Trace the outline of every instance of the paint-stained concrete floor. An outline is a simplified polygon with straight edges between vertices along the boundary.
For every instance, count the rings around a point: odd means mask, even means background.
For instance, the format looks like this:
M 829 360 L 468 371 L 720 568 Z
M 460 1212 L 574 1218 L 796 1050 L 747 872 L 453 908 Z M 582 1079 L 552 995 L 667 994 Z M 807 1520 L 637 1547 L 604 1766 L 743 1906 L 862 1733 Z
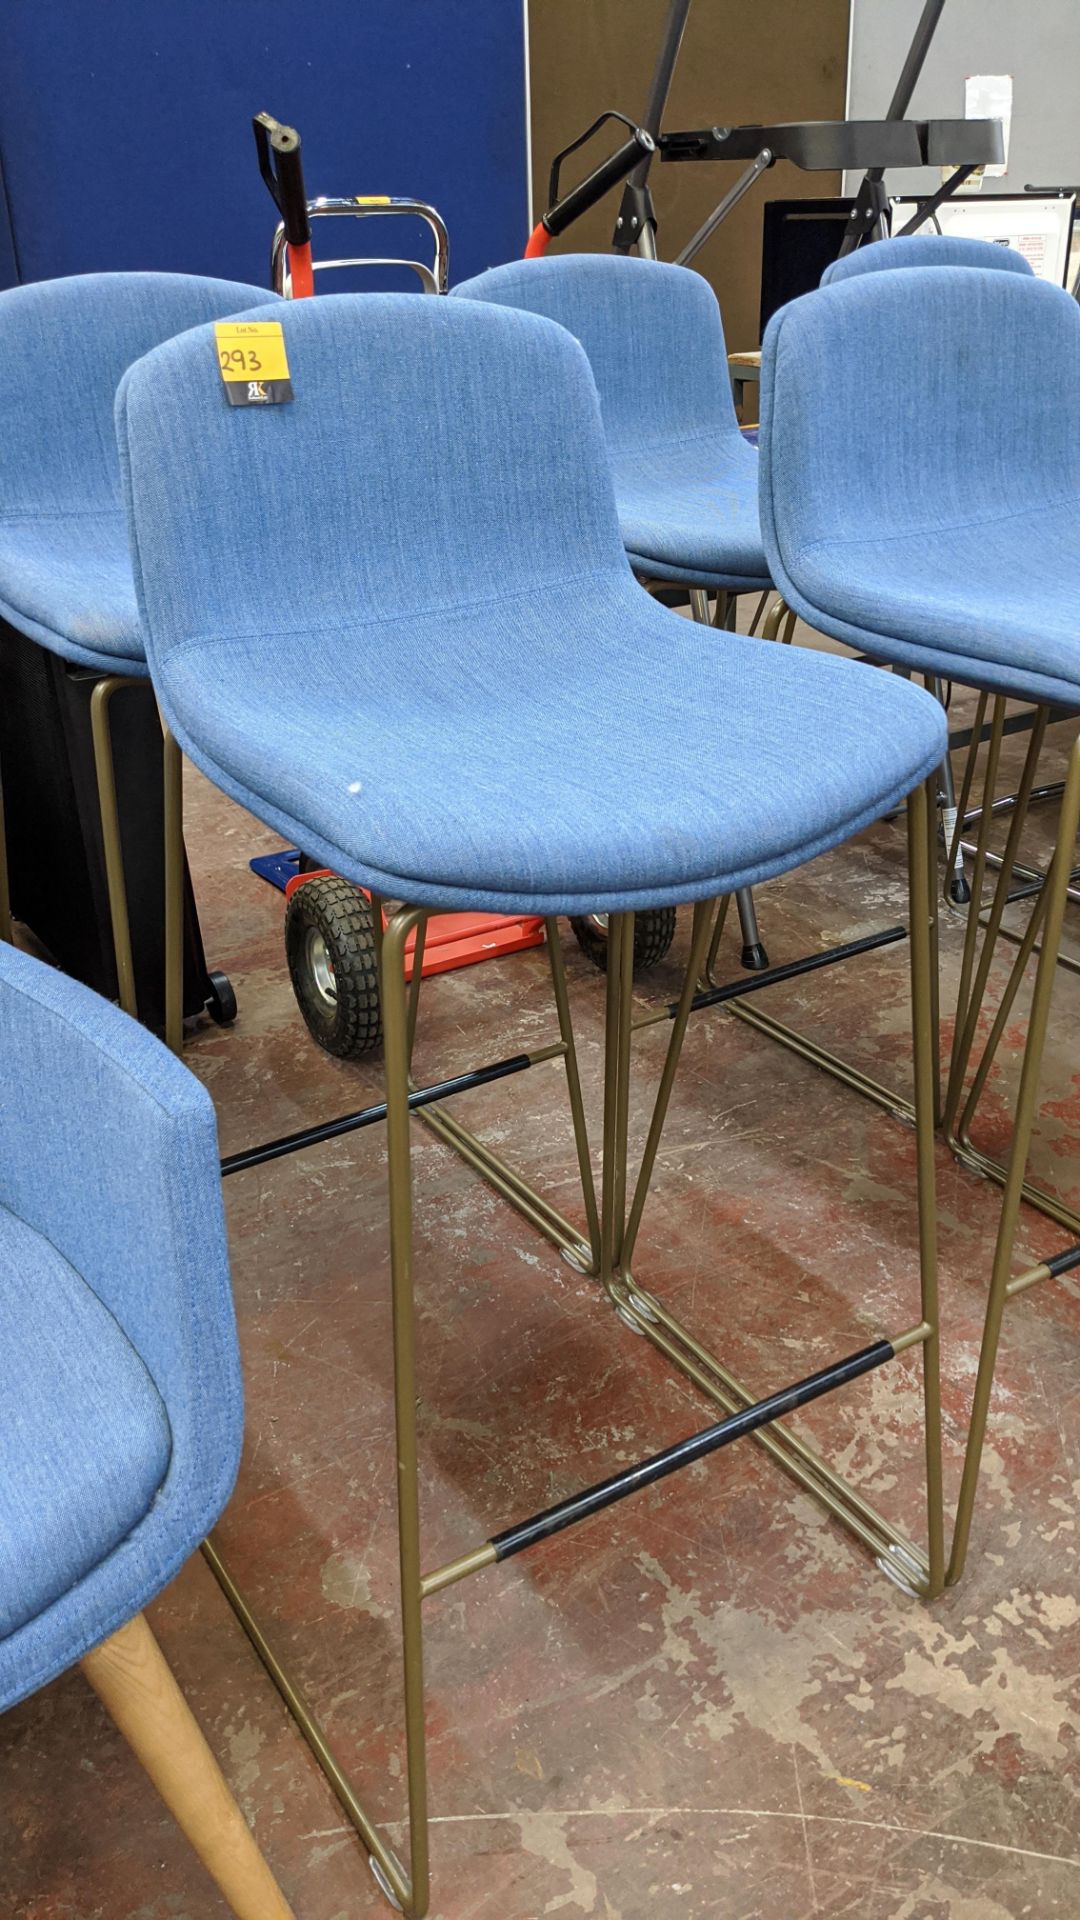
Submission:
M 928 1609 L 901 1594 L 750 1441 L 430 1603 L 428 1646 L 434 1914 L 444 1919 L 805 1920 L 1009 1920 L 1080 1912 L 1080 1581 L 1080 1287 L 1074 1277 L 1035 1293 L 1010 1310 L 968 1576 Z M 381 1818 L 402 1814 L 384 1142 L 373 1130 L 232 1179 L 226 1202 L 249 1407 L 246 1459 L 220 1533 L 235 1571 Z M 635 1266 L 762 1393 L 917 1319 L 912 1133 L 721 1011 L 693 1022 Z M 706 1422 L 707 1407 L 562 1259 L 417 1122 L 414 1143 L 425 1560 L 430 1564 Z M 0 1721 L 0 1911 L 7 1920 L 216 1920 L 227 1911 L 77 1673 Z M 194 1030 L 186 1058 L 214 1095 L 224 1152 L 378 1098 L 379 1066 L 332 1063 L 307 1039 L 282 965 L 282 901 L 245 864 L 275 840 L 189 773 L 189 842 L 211 963 L 228 968 L 241 1004 L 233 1031 Z M 344 1920 L 385 1910 L 357 1845 L 199 1557 L 150 1610 L 159 1636 L 301 1920 Z M 895 820 L 758 895 L 771 959 L 781 962 L 905 918 L 904 824 Z M 417 1069 L 425 1080 L 538 1043 L 552 1030 L 542 951 L 438 978 L 425 989 Z M 920 1528 L 917 1372 L 906 1358 L 808 1411 L 795 1424 L 914 1532 Z M 904 947 L 771 991 L 769 1007 L 898 1087 L 910 1084 Z M 955 1494 L 998 1196 L 939 1151 L 948 1491 Z M 556 1063 L 461 1100 L 460 1115 L 574 1212 L 573 1154 Z M 1034 1170 L 1080 1203 L 1080 981 L 1061 973 Z M 598 1118 L 603 986 L 565 933 L 589 1111 Z M 635 1136 L 639 1140 L 667 1029 L 643 1034 L 636 1057 Z M 684 914 L 673 958 L 638 983 L 641 1007 L 671 998 L 688 930 Z M 1066 1235 L 1025 1211 L 1018 1263 L 1059 1249 Z M 959 919 L 945 916 L 944 1007 L 957 970 Z M 994 1083 L 983 1138 L 1002 1137 L 1004 1090 Z M 1068 729 L 1056 730 L 1046 760 L 1062 765 Z M 1024 1028 L 1012 1020 L 1005 1045 L 1014 1065 Z M 739 969 L 734 930 L 722 955 L 729 975 Z

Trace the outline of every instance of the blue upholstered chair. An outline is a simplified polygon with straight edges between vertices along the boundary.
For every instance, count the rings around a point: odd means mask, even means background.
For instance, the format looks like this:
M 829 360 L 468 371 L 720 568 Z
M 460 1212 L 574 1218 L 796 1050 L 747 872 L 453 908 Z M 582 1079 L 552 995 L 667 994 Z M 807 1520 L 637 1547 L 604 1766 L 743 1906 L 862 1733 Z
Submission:
M 584 346 L 597 384 L 623 542 L 636 573 L 648 583 L 687 586 L 694 618 L 710 624 L 709 594 L 716 593 L 716 626 L 734 626 L 736 596 L 747 591 L 763 592 L 771 585 L 758 525 L 756 449 L 740 433 L 732 398 L 720 308 L 708 283 L 691 269 L 629 257 L 583 253 L 507 263 L 453 288 L 453 297 L 486 301 L 543 315 L 565 326 Z M 745 965 L 758 968 L 768 965 L 749 892 L 739 898 Z
M 174 1576 L 222 1512 L 235 1480 L 242 1438 L 242 1394 L 223 1220 L 215 1122 L 210 1097 L 154 1037 L 90 991 L 5 944 L 0 947 L 0 1601 L 0 1710 L 7 1709 L 79 1661 L 241 1920 L 286 1920 L 287 1908 L 166 1666 L 141 1611 Z
M 264 410 L 230 410 L 207 376 L 206 330 L 170 342 L 129 370 L 116 401 L 141 618 L 160 707 L 185 751 L 226 794 L 376 896 L 410 902 L 389 919 L 381 953 L 391 1210 L 391 1254 L 410 1832 L 408 1873 L 359 1811 L 353 1814 L 385 1886 L 413 1917 L 428 1909 L 421 1597 L 507 1553 L 493 1542 L 421 1586 L 411 1263 L 406 939 L 430 908 L 539 914 L 611 914 L 605 1125 L 597 1271 L 614 1302 L 630 1247 L 625 1185 L 633 911 L 696 901 L 688 977 L 673 1034 L 681 1041 L 715 897 L 785 871 L 837 845 L 915 790 L 913 845 L 925 847 L 925 780 L 942 756 L 944 716 L 922 689 L 846 660 L 730 633 L 723 644 L 640 591 L 626 558 L 595 385 L 582 347 L 549 319 L 476 301 L 327 296 L 282 311 L 295 403 Z M 933 1250 L 924 1249 L 922 1315 L 931 1454 L 936 1445 Z M 921 1138 L 933 1119 L 926 1073 L 919 1080 Z M 915 923 L 926 928 L 930 900 L 916 893 Z M 632 269 L 662 286 L 663 268 Z
M 964 235 L 923 233 L 893 237 L 863 245 L 829 265 L 822 276 L 821 285 L 832 284 L 868 272 L 890 271 L 899 268 L 951 266 L 1003 271 L 1031 276 L 1033 271 L 1028 261 L 1014 249 Z M 942 823 L 947 844 L 952 843 L 954 851 L 947 879 L 947 891 L 954 904 L 965 905 L 970 897 L 960 836 L 954 832 L 957 821 L 956 792 L 950 754 L 946 754 L 942 769 Z M 944 688 L 939 675 L 932 682 L 935 693 L 944 700 Z M 932 377 L 929 364 L 924 377 Z
M 1029 262 L 1013 248 L 963 235 L 921 234 L 899 235 L 861 246 L 829 265 L 822 275 L 821 286 L 829 285 L 869 272 L 892 271 L 899 267 L 953 266 L 1005 271 L 1030 276 L 1034 273 Z
M 75 668 L 89 668 L 102 676 L 94 690 L 91 712 L 102 834 L 121 1003 L 135 1012 L 134 976 L 109 729 L 109 704 L 117 689 L 148 676 L 131 575 L 112 425 L 115 390 L 126 367 L 160 341 L 196 325 L 278 297 L 245 284 L 183 275 L 132 272 L 81 276 L 27 284 L 0 293 L 0 618 Z M 5 847 L 0 819 L 0 936 L 8 937 Z
M 960 812 L 964 812 L 988 704 L 992 703 L 983 800 L 944 1118 L 949 1139 L 967 1162 L 1004 1185 L 1003 1201 L 951 1568 L 955 1580 L 964 1565 L 1003 1311 L 1017 1284 L 1011 1268 L 1020 1199 L 1040 1205 L 1080 1240 L 1080 1218 L 1025 1181 L 1047 1015 L 1080 811 L 1080 612 L 1080 308 L 1066 293 L 1025 273 L 936 266 L 846 278 L 787 306 L 769 324 L 762 359 L 761 492 L 763 533 L 774 577 L 790 604 L 815 627 L 904 670 L 981 690 Z M 965 1091 L 992 962 L 1050 710 L 1072 742 L 1054 857 L 969 1090 Z M 1037 936 L 1041 950 L 1007 1168 L 973 1145 L 969 1126 Z M 990 813 L 1008 698 L 1033 703 L 1037 716 L 983 939 L 980 915 Z M 1050 1262 L 1056 1273 L 1080 1262 L 1080 1244 Z

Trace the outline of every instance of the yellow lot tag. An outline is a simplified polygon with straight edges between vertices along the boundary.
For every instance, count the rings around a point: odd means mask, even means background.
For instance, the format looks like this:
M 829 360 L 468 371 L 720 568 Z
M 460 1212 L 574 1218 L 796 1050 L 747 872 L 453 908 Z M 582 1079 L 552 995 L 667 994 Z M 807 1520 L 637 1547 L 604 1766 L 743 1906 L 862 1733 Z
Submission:
M 391 197 L 386 195 L 359 195 L 354 197 L 354 204 L 361 206 L 387 206 L 391 204 Z
M 280 322 L 245 322 L 216 322 L 215 341 L 220 373 L 230 405 L 273 405 L 292 400 L 293 393 L 282 326 Z

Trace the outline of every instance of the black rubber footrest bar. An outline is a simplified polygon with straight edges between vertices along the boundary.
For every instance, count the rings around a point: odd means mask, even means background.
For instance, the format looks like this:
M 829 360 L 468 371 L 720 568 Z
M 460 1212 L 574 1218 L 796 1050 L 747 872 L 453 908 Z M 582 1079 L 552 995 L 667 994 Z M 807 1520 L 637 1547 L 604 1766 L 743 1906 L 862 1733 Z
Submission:
M 899 925 L 873 935 L 834 947 L 796 961 L 769 968 L 744 979 L 740 979 L 696 993 L 691 1005 L 691 1012 L 713 1006 L 759 991 L 772 985 L 804 975 L 907 939 L 907 927 Z M 665 1010 L 668 1017 L 673 1019 L 678 1011 L 678 1002 L 671 1002 Z
M 310 1127 L 223 1158 L 221 1162 L 222 1177 L 256 1166 L 310 1146 L 319 1144 L 385 1120 L 387 1111 L 385 1101 L 336 1119 Z M 535 1063 L 531 1055 L 521 1054 L 410 1092 L 407 1098 L 410 1110 L 434 1104 L 455 1094 L 489 1084 L 525 1070 Z
M 490 1538 L 497 1561 L 504 1560 L 741 1438 L 893 1359 L 895 1350 L 889 1341 L 881 1340 L 843 1360 L 729 1416 L 700 1432 Z

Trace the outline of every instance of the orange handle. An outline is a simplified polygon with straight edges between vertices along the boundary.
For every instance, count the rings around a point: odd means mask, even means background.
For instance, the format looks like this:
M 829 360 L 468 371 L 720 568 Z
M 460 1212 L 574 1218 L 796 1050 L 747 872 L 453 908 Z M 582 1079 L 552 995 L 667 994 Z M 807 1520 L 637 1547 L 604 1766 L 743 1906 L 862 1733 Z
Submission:
M 312 262 L 311 243 L 288 247 L 288 258 L 292 295 L 294 299 L 310 297 L 314 294 L 314 276 Z
M 529 238 L 524 254 L 524 258 L 536 258 L 542 256 L 546 251 L 552 236 L 542 219 L 535 227 Z

